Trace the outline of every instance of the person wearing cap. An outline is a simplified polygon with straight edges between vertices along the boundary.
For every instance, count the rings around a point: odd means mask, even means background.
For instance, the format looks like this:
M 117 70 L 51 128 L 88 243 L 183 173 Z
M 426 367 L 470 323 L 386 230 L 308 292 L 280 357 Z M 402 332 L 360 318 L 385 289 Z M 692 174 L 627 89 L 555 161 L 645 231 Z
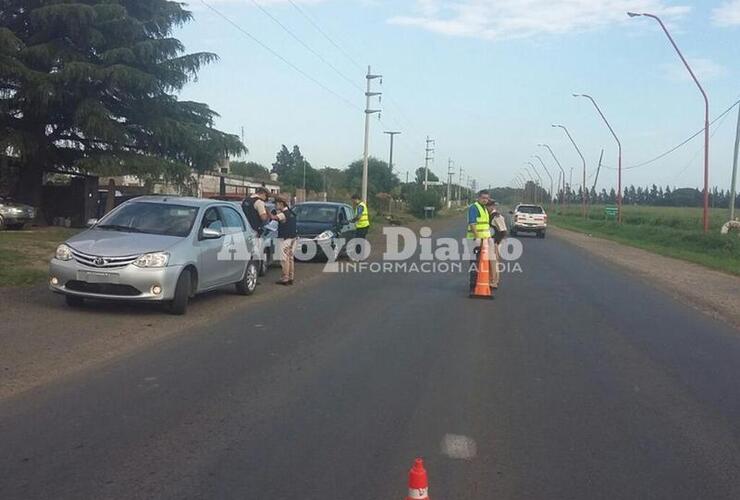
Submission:
M 491 256 L 491 263 L 490 284 L 493 289 L 498 289 L 500 282 L 500 273 L 498 268 L 498 264 L 501 260 L 500 251 L 500 244 L 507 235 L 507 230 L 505 218 L 497 209 L 497 202 L 492 198 L 487 205 L 487 209 L 489 213 L 490 224 L 492 233 L 493 241 Z
M 470 247 L 467 252 L 474 252 L 475 255 L 471 255 L 472 258 L 469 263 L 469 284 L 471 293 L 474 290 L 477 278 L 477 255 L 480 250 L 480 245 L 483 240 L 487 240 L 491 238 L 491 224 L 489 213 L 487 207 L 490 200 L 490 194 L 488 190 L 480 190 L 478 194 L 477 200 L 468 207 L 467 222 L 467 231 L 466 238 Z
M 284 285 L 292 285 L 294 281 L 295 260 L 294 256 L 297 238 L 297 226 L 295 214 L 289 206 L 287 198 L 280 196 L 276 198 L 276 209 L 272 219 L 278 221 L 278 240 L 280 247 L 280 252 L 282 272 L 281 279 L 275 284 Z

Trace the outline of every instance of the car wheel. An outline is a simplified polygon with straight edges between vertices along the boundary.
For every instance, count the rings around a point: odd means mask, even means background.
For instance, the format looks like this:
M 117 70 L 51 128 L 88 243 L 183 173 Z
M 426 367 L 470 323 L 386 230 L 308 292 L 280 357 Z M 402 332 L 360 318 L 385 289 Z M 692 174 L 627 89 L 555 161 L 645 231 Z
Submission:
M 65 300 L 66 304 L 70 307 L 76 308 L 81 307 L 84 303 L 84 298 L 82 297 L 71 295 L 65 295 Z
M 176 286 L 173 300 L 170 301 L 168 305 L 168 312 L 175 315 L 184 315 L 187 311 L 189 301 L 192 291 L 192 276 L 191 271 L 186 270 L 181 273 L 178 279 Z
M 242 295 L 251 295 L 255 292 L 257 284 L 258 270 L 257 264 L 251 260 L 247 265 L 243 279 L 236 283 L 236 292 Z

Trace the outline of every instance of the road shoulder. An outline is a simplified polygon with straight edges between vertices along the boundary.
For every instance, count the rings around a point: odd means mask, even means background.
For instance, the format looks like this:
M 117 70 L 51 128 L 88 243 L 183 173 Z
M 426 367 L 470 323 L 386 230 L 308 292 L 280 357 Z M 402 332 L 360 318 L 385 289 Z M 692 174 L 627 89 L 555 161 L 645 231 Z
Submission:
M 0 327 L 0 400 L 37 388 L 77 372 L 94 368 L 151 347 L 174 336 L 197 332 L 207 331 L 209 325 L 231 315 L 249 316 L 250 312 L 271 301 L 280 300 L 291 294 L 305 294 L 307 299 L 317 285 L 332 276 L 323 272 L 324 264 L 320 262 L 298 264 L 296 286 L 287 288 L 273 284 L 280 274 L 279 268 L 274 268 L 263 278 L 256 294 L 246 298 L 234 293 L 230 286 L 193 299 L 186 317 L 166 315 L 157 304 L 138 304 L 94 302 L 79 309 L 65 307 L 63 297 L 51 293 L 45 285 L 0 288 L 0 302 L 3 312 Z M 416 220 L 403 226 L 416 231 L 423 226 L 429 226 L 434 230 L 456 223 L 457 214 L 453 213 L 430 220 Z M 383 224 L 378 224 L 368 238 L 374 246 L 384 241 L 382 230 Z M 245 326 L 245 334 L 250 332 Z
M 648 251 L 589 235 L 556 227 L 549 227 L 548 234 L 591 253 L 628 271 L 638 278 L 668 293 L 675 298 L 688 305 L 740 329 L 740 277 L 727 274 L 685 261 L 655 254 Z

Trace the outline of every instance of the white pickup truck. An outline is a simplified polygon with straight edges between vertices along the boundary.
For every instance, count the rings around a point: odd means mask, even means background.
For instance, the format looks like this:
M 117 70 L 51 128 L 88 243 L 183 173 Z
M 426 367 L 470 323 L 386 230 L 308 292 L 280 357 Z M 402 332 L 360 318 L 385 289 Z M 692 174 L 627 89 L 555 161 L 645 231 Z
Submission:
M 510 212 L 511 216 L 511 235 L 515 236 L 520 232 L 534 232 L 538 238 L 544 238 L 546 233 L 547 225 L 547 215 L 542 206 L 531 204 L 519 204 Z

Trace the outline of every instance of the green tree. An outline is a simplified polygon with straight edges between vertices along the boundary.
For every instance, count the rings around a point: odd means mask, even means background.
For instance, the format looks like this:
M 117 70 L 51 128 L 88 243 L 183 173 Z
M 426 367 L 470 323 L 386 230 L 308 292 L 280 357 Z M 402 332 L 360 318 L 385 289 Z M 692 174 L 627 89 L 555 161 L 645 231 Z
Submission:
M 390 193 L 394 188 L 400 184 L 399 179 L 386 162 L 371 156 L 368 160 L 368 196 L 372 201 L 378 193 Z M 357 160 L 349 165 L 345 171 L 346 181 L 346 187 L 354 192 L 360 194 L 362 183 L 363 161 Z
M 184 46 L 171 35 L 174 29 L 191 20 L 191 14 L 178 2 L 166 0 L 81 0 L 77 2 L 42 0 L 3 0 L 0 10 L 0 150 L 18 157 L 21 166 L 19 196 L 33 203 L 40 203 L 42 173 L 56 169 L 69 169 L 107 174 L 135 174 L 146 178 L 164 177 L 174 181 L 189 178 L 190 169 L 207 170 L 220 159 L 246 150 L 238 138 L 214 129 L 213 123 L 216 113 L 205 104 L 178 100 L 176 94 L 204 65 L 218 59 L 214 53 L 184 54 Z
M 429 190 L 425 191 L 422 186 L 416 186 L 414 190 L 407 197 L 409 211 L 418 217 L 423 217 L 425 214 L 425 207 L 434 207 L 436 212 L 442 208 L 442 196 L 437 190 Z
M 320 172 L 313 168 L 309 162 L 305 159 L 300 150 L 299 146 L 294 145 L 291 152 L 285 145 L 282 145 L 280 150 L 276 156 L 276 160 L 272 165 L 272 172 L 278 174 L 278 179 L 286 186 L 290 188 L 303 188 L 305 175 L 305 184 L 307 189 L 311 191 L 320 191 L 323 187 L 323 178 Z
M 423 184 L 425 180 L 425 167 L 419 167 L 415 172 L 415 178 L 417 183 Z M 430 169 L 427 175 L 427 180 L 430 182 L 436 182 L 440 180 Z
M 230 164 L 231 173 L 243 177 L 249 177 L 261 180 L 265 180 L 269 179 L 269 170 L 264 166 L 256 162 L 250 161 L 251 162 L 233 161 Z

